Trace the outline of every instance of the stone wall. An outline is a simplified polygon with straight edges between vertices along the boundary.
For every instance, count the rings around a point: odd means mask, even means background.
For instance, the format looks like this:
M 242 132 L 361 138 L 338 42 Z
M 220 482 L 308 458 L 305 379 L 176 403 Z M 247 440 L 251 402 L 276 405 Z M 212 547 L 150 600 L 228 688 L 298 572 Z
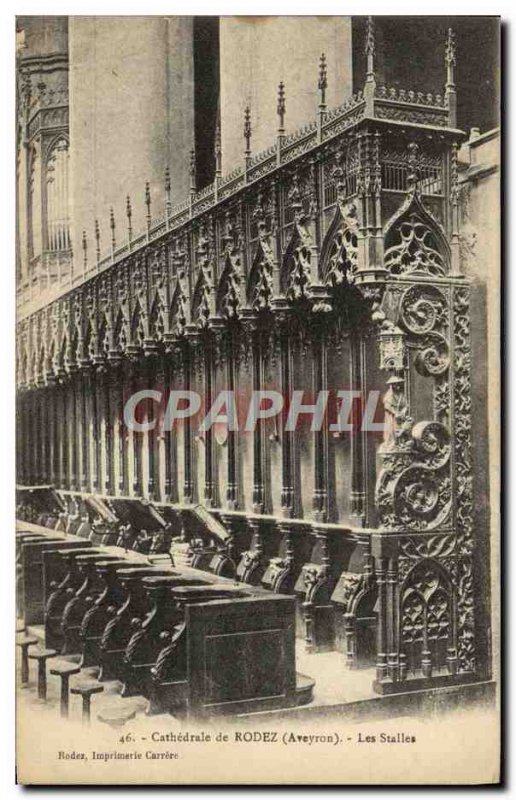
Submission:
M 126 196 L 130 195 L 132 206 L 132 228 L 140 233 L 145 227 L 145 183 L 149 180 L 152 202 L 152 217 L 163 214 L 165 205 L 164 172 L 168 164 L 172 176 L 171 195 L 172 204 L 187 196 L 189 184 L 189 152 L 193 144 L 193 75 L 192 18 L 182 17 L 75 17 L 70 17 L 70 129 L 72 145 L 72 210 L 75 271 L 82 269 L 81 237 L 83 228 L 87 231 L 90 249 L 94 255 L 94 219 L 99 218 L 104 249 L 110 240 L 109 209 L 114 208 L 117 245 L 127 240 Z
M 278 82 L 285 82 L 286 108 L 285 126 L 287 133 L 300 128 L 316 116 L 318 101 L 318 64 L 321 53 L 325 52 L 328 71 L 327 103 L 329 108 L 343 103 L 352 92 L 351 17 L 308 17 L 286 16 L 282 17 L 220 17 L 221 88 L 221 114 L 223 171 L 229 171 L 242 163 L 245 146 L 243 136 L 244 109 L 247 104 L 251 107 L 252 127 L 251 147 L 254 154 L 272 145 L 271 134 L 278 126 L 276 110 Z

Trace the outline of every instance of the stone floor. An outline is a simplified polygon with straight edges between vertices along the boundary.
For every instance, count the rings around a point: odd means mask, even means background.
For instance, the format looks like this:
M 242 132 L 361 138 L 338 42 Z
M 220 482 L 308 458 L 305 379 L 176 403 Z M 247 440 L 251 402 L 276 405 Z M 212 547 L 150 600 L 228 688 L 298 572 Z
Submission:
M 314 697 L 309 706 L 328 706 L 364 700 L 375 697 L 372 687 L 374 676 L 374 669 L 350 670 L 345 667 L 345 656 L 339 652 L 305 653 L 304 641 L 298 640 L 296 648 L 297 656 L 297 671 L 315 680 Z M 50 675 L 50 670 L 55 662 L 67 660 L 79 661 L 79 656 L 58 656 L 47 661 L 47 701 L 43 703 L 37 699 L 37 664 L 29 660 L 30 668 L 29 686 L 18 690 L 18 701 L 19 713 L 23 714 L 29 709 L 38 716 L 51 718 L 59 715 L 60 693 L 60 677 Z M 154 726 L 160 719 L 155 716 L 151 718 L 146 715 L 147 700 L 143 697 L 121 698 L 119 693 L 122 685 L 120 681 L 103 681 L 104 691 L 92 697 L 92 707 L 91 716 L 92 724 L 99 724 L 96 715 L 116 712 L 121 709 L 134 709 L 136 714 L 130 725 L 132 730 L 137 726 L 147 727 L 151 720 Z M 70 694 L 69 717 L 70 721 L 80 722 L 82 713 L 82 701 L 80 697 Z M 78 675 L 70 677 L 70 688 L 85 679 L 95 679 L 98 673 L 98 668 L 85 668 Z M 28 632 L 43 641 L 43 630 L 41 626 L 31 626 Z M 167 715 L 166 719 L 168 727 L 175 721 Z M 177 721 L 178 728 L 181 723 Z

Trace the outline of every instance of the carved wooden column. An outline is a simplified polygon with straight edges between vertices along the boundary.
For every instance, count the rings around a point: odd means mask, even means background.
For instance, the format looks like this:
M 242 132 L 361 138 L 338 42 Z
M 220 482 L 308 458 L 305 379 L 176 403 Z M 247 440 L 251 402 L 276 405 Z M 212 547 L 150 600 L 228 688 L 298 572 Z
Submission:
M 154 408 L 154 401 L 149 398 L 146 402 L 146 422 L 149 423 L 156 418 L 156 424 L 154 428 L 148 430 L 146 434 L 147 440 L 148 467 L 147 484 L 147 495 L 150 500 L 156 499 L 156 490 L 157 486 L 156 475 L 156 445 L 159 421 L 156 417 L 158 412 Z M 150 390 L 154 389 L 155 375 L 155 367 L 153 357 L 147 357 L 146 373 L 146 388 Z
M 35 469 L 36 465 L 35 454 L 35 419 L 34 414 L 35 410 L 34 405 L 34 399 L 35 389 L 31 389 L 28 395 L 27 429 L 28 433 L 28 452 L 29 458 L 28 462 L 29 470 L 28 468 L 29 485 L 33 485 L 35 482 Z
M 89 447 L 88 436 L 88 403 L 89 383 L 87 371 L 84 368 L 80 377 L 80 423 L 81 455 L 80 484 L 81 490 L 85 492 L 89 490 L 89 455 L 88 451 Z
M 125 425 L 124 416 L 126 368 L 122 362 L 117 368 L 116 403 L 117 440 L 118 444 L 118 492 L 121 496 L 128 494 L 128 486 L 127 473 L 128 467 L 127 458 L 128 432 Z
M 18 472 L 17 481 L 23 485 L 26 485 L 26 460 L 27 456 L 26 431 L 26 414 L 25 410 L 26 392 L 21 391 L 18 395 L 17 412 L 16 424 L 17 426 L 19 441 L 19 451 Z
M 142 474 L 141 451 L 142 445 L 141 438 L 141 434 L 134 430 L 131 432 L 132 444 L 133 470 L 133 481 L 132 486 L 134 494 L 138 496 L 142 496 Z M 134 360 L 131 364 L 131 393 L 133 394 L 139 390 L 139 376 L 138 363 Z
M 265 437 L 264 422 L 261 418 L 256 421 L 253 436 L 253 513 L 265 513 L 265 461 L 266 457 L 265 448 Z M 262 331 L 254 330 L 252 336 L 252 354 L 253 388 L 254 392 L 260 392 L 264 384 L 264 367 L 263 350 L 260 338 L 264 335 Z
M 320 522 L 326 521 L 328 508 L 328 440 L 327 425 L 323 423 L 320 429 L 314 432 L 314 491 L 313 500 L 314 518 Z M 325 333 L 323 325 L 313 328 L 312 355 L 312 367 L 314 399 L 317 400 L 320 392 L 327 390 L 327 359 Z
M 212 507 L 215 502 L 215 491 L 216 483 L 214 477 L 214 459 L 213 436 L 213 429 L 212 425 L 208 430 L 204 432 L 205 454 L 205 465 L 204 496 L 206 507 Z M 211 335 L 204 340 L 204 357 L 203 361 L 204 373 L 204 413 L 206 414 L 211 407 L 213 400 L 213 381 L 214 359 L 214 345 Z
M 37 437 L 37 416 L 36 389 L 30 392 L 29 411 L 30 451 L 30 481 L 31 485 L 36 484 L 38 479 L 38 460 Z
M 52 481 L 54 486 L 59 488 L 60 482 L 60 434 L 59 411 L 59 386 L 57 382 L 55 382 L 52 391 L 52 416 L 53 450 Z
M 48 482 L 54 486 L 54 399 L 54 387 L 52 379 L 48 384 L 46 398 L 46 410 L 47 440 L 47 457 L 46 461 Z
M 28 455 L 28 482 L 30 486 L 34 483 L 35 475 L 35 441 L 34 430 L 35 426 L 34 413 L 34 390 L 32 390 L 28 393 L 27 402 L 27 433 Z
M 284 406 L 282 433 L 282 482 L 281 503 L 284 517 L 293 517 L 295 500 L 294 475 L 294 432 L 285 430 L 287 411 Z M 285 403 L 289 404 L 292 393 L 292 377 L 293 367 L 292 348 L 287 325 L 282 323 L 280 331 L 281 390 Z
M 387 652 L 388 648 L 387 635 L 387 624 L 386 620 L 387 614 L 386 570 L 388 561 L 384 558 L 377 558 L 375 564 L 375 568 L 378 593 L 377 632 L 376 680 L 378 683 L 382 682 L 387 675 Z
M 93 455 L 91 473 L 91 483 L 93 492 L 98 492 L 100 489 L 100 442 L 99 419 L 98 394 L 98 379 L 96 370 L 94 368 L 90 374 L 91 419 L 91 438 L 93 445 Z
M 113 375 L 108 368 L 102 373 L 102 408 L 103 406 L 102 414 L 104 425 L 104 490 L 107 495 L 113 494 L 113 425 L 112 414 L 111 391 L 111 384 L 113 379 Z
M 44 406 L 44 416 L 45 456 L 44 462 L 45 466 L 45 482 L 51 484 L 52 482 L 52 446 L 53 442 L 52 429 L 52 385 L 48 384 L 45 391 Z
M 155 445 L 154 449 L 156 456 L 155 474 L 156 476 L 154 494 L 156 500 L 166 500 L 167 496 L 167 469 L 168 471 L 168 498 L 170 503 L 170 431 L 168 431 L 168 438 L 163 428 L 165 411 L 167 399 L 167 389 L 168 385 L 167 374 L 167 365 L 163 356 L 157 356 L 154 373 L 155 377 L 155 387 L 161 394 L 161 400 L 160 404 L 155 406 L 154 417 L 156 421 L 156 426 L 154 430 Z M 169 462 L 167 468 L 167 457 Z
M 61 465 L 61 488 L 65 489 L 69 489 L 69 438 L 68 409 L 67 405 L 68 395 L 66 382 L 62 379 L 60 387 L 62 414 L 61 425 L 61 450 L 62 454 Z
M 353 422 L 353 429 L 350 441 L 351 449 L 351 516 L 365 520 L 366 496 L 365 485 L 366 481 L 365 468 L 365 435 L 361 428 L 361 414 L 352 414 Z M 350 340 L 351 346 L 351 381 L 352 389 L 361 392 L 360 399 L 361 405 L 365 400 L 364 388 L 364 353 L 363 344 L 360 335 L 352 335 Z
M 188 416 L 184 421 L 184 487 L 183 485 L 184 501 L 192 504 L 194 491 L 193 476 L 192 449 L 192 437 L 191 420 Z M 183 366 L 184 384 L 186 392 L 191 390 L 191 355 L 189 343 L 185 342 L 181 349 L 181 354 Z
M 387 561 L 386 584 L 386 606 L 389 612 L 387 623 L 387 665 L 389 677 L 394 681 L 399 680 L 399 610 L 398 587 L 398 567 L 397 558 L 393 557 Z M 431 673 L 431 661 L 429 658 L 430 654 L 427 646 L 423 649 L 427 652 L 423 656 L 423 663 L 425 659 L 430 666 Z M 425 668 L 423 665 L 423 674 L 425 674 Z
M 16 484 L 23 484 L 22 440 L 22 430 L 21 426 L 22 422 L 21 403 L 21 396 L 18 390 L 17 390 L 15 402 L 15 423 L 16 427 L 15 431 L 16 439 L 16 452 L 15 456 L 16 460 L 16 474 L 15 478 Z
M 164 498 L 165 502 L 172 502 L 173 495 L 175 498 L 175 485 L 173 479 L 172 448 L 173 438 L 173 434 L 171 430 L 163 430 L 163 437 L 164 476 Z M 171 358 L 167 355 L 163 360 L 164 394 L 165 400 L 168 401 L 169 393 L 171 388 L 172 374 Z
M 31 432 L 30 395 L 31 397 L 30 389 L 24 395 L 23 413 L 24 425 L 24 476 L 26 485 L 30 485 L 31 479 L 31 461 L 32 457 Z
M 44 388 L 42 387 L 36 392 L 36 417 L 37 435 L 36 442 L 37 464 L 37 482 L 42 485 L 46 480 L 45 468 L 45 441 L 46 431 L 44 409 Z
M 71 465 L 70 490 L 77 490 L 79 485 L 78 480 L 78 466 L 79 462 L 78 455 L 78 411 L 76 374 L 72 373 L 69 380 L 70 390 L 70 430 L 71 452 Z
M 37 388 L 33 394 L 33 405 L 32 410 L 34 423 L 33 428 L 34 467 L 33 474 L 34 483 L 37 484 L 41 483 L 41 429 L 40 406 L 39 396 L 41 392 L 41 388 Z
M 235 510 L 238 508 L 237 452 L 236 431 L 228 429 L 227 434 L 227 478 L 226 497 L 228 508 Z M 235 351 L 234 332 L 231 327 L 227 333 L 226 344 L 227 342 L 226 355 L 226 381 L 227 389 L 234 398 L 235 384 Z

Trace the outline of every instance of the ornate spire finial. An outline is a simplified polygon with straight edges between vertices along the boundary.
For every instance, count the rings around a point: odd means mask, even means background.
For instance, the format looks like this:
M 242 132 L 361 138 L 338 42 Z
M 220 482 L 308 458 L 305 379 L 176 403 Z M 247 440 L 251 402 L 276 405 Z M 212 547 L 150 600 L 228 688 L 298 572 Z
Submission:
M 147 229 L 150 230 L 151 224 L 151 200 L 150 185 L 148 180 L 145 185 L 145 202 L 147 210 L 146 215 Z
M 165 206 L 167 221 L 167 223 L 171 213 L 171 186 L 170 171 L 168 165 L 165 169 L 165 186 L 166 202 Z
M 280 81 L 278 88 L 278 95 L 277 112 L 279 119 L 278 135 L 284 135 L 284 120 L 286 108 L 285 97 L 285 87 L 283 81 Z
M 83 263 L 84 271 L 86 271 L 87 267 L 87 241 L 86 232 L 83 228 L 82 235 L 82 239 L 83 259 Z
M 303 204 L 299 184 L 299 179 L 297 173 L 293 175 L 291 186 L 288 192 L 288 198 L 289 204 L 294 216 L 294 218 L 297 222 L 301 221 L 303 214 Z
M 110 221 L 111 237 L 111 241 L 112 251 L 113 253 L 116 247 L 115 230 L 115 223 L 114 212 L 113 207 L 110 207 Z
M 455 35 L 452 29 L 449 27 L 447 34 L 446 49 L 445 59 L 447 65 L 455 65 L 456 63 L 455 39 Z
M 196 192 L 196 169 L 195 154 L 195 150 L 193 147 L 190 152 L 190 165 L 189 169 L 190 179 L 190 193 L 193 194 Z
M 326 102 L 327 76 L 327 70 L 326 57 L 324 53 L 322 53 L 320 58 L 319 67 L 319 73 L 318 88 L 320 92 L 320 108 L 324 109 Z
M 127 195 L 126 202 L 126 214 L 128 222 L 128 238 L 130 242 L 132 238 L 132 210 L 131 203 L 129 195 Z
M 95 219 L 95 223 L 94 227 L 95 231 L 96 249 L 96 254 L 97 264 L 100 260 L 100 232 L 98 219 Z
M 374 58 L 376 50 L 375 41 L 375 33 L 373 17 L 372 16 L 368 16 L 366 24 L 365 49 L 365 53 L 367 57 L 367 61 L 366 80 L 370 80 L 374 79 Z
M 448 123 L 451 127 L 455 127 L 457 122 L 456 115 L 456 100 L 455 77 L 456 52 L 455 43 L 455 38 L 452 28 L 448 29 L 445 53 L 446 75 L 445 96 L 445 100 L 448 111 Z
M 222 173 L 222 159 L 221 136 L 221 132 L 220 119 L 218 115 L 217 118 L 215 132 L 214 148 L 215 158 L 215 173 L 216 177 L 221 177 Z
M 251 153 L 250 144 L 252 134 L 251 121 L 251 116 L 250 109 L 249 105 L 247 105 L 244 112 L 244 137 L 246 145 L 245 150 L 245 154 L 246 158 L 249 158 Z

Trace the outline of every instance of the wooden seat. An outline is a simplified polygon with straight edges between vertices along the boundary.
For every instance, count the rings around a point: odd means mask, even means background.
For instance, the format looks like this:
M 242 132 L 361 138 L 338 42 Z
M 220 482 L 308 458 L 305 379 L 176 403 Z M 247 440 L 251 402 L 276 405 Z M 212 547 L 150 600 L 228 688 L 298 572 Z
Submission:
M 46 662 L 48 658 L 56 657 L 56 651 L 48 649 L 40 649 L 28 654 L 29 659 L 38 660 L 38 698 L 41 700 L 46 700 L 47 689 L 46 670 Z
M 80 666 L 74 663 L 66 662 L 61 662 L 50 669 L 50 674 L 58 676 L 61 678 L 61 690 L 60 711 L 62 717 L 68 717 L 69 711 L 69 679 L 71 675 L 78 674 L 81 670 Z
M 71 690 L 71 694 L 80 695 L 82 698 L 82 715 L 83 723 L 88 724 L 90 723 L 91 713 L 91 697 L 95 694 L 104 692 L 104 686 L 95 680 L 90 682 L 86 682 L 73 687 Z
M 135 718 L 137 708 L 131 705 L 127 705 L 120 704 L 103 710 L 96 715 L 98 720 L 107 724 L 116 729 L 122 728 L 127 722 Z
M 31 645 L 38 644 L 38 640 L 37 637 L 31 636 L 25 636 L 22 638 L 18 639 L 16 643 L 21 649 L 21 685 L 25 687 L 28 683 L 29 675 L 28 649 Z

